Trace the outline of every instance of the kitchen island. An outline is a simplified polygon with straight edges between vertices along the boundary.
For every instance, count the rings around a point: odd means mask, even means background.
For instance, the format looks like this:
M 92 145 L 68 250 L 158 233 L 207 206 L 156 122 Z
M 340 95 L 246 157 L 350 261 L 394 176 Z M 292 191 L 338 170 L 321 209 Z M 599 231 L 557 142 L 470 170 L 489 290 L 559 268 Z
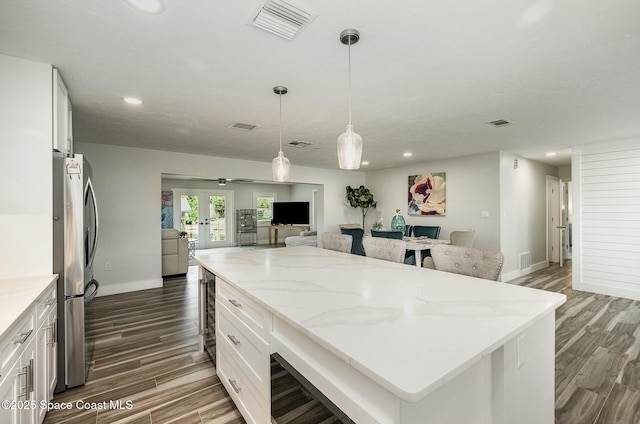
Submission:
M 200 265 L 216 275 L 216 350 L 218 375 L 248 422 L 269 423 L 269 355 L 279 354 L 352 420 L 358 423 L 554 423 L 554 365 L 555 309 L 567 301 L 564 295 L 311 247 L 297 246 L 277 249 L 237 251 L 224 250 L 195 258 Z

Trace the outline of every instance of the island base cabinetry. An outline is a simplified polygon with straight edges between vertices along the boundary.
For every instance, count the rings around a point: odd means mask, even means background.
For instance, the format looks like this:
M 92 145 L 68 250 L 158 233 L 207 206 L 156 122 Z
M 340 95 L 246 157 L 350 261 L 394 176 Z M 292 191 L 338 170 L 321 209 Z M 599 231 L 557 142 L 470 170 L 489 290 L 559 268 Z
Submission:
M 247 422 L 259 424 L 270 422 L 270 370 L 269 343 L 261 336 L 269 332 L 271 314 L 235 290 L 226 282 L 218 277 L 216 283 L 216 364 L 218 376 Z
M 271 345 L 268 341 L 273 319 L 270 313 L 217 277 L 216 282 L 216 303 L 215 312 L 216 334 L 216 366 L 218 375 L 222 383 L 247 422 L 260 424 L 297 421 L 311 424 L 331 422 L 349 424 L 353 423 L 314 386 L 277 354 L 271 355 Z

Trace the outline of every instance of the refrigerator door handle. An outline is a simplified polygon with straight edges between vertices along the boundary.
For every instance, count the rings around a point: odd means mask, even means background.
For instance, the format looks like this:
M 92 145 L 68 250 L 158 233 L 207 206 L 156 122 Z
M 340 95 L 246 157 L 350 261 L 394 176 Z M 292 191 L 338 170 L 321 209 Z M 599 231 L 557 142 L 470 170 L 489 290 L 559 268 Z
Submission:
M 96 279 L 92 279 L 87 285 L 85 289 L 85 305 L 88 304 L 97 296 L 99 287 L 99 283 Z M 96 288 L 91 293 L 87 295 L 89 287 L 90 287 L 93 286 Z
M 93 240 L 91 246 L 90 254 L 88 266 L 92 268 L 97 246 L 99 230 L 99 225 L 98 210 L 96 201 L 95 192 L 91 179 L 89 178 L 87 181 L 87 186 L 85 190 L 85 199 L 87 194 L 90 189 L 92 199 L 91 206 L 92 206 L 95 218 L 95 232 Z

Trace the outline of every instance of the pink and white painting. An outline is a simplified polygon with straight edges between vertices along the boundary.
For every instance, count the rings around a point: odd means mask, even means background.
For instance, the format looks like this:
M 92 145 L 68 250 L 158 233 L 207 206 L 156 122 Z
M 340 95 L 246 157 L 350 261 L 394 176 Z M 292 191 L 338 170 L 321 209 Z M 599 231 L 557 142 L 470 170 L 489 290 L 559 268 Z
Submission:
M 418 215 L 445 216 L 446 208 L 446 172 L 439 172 L 437 173 L 427 173 L 408 177 L 408 215 Z

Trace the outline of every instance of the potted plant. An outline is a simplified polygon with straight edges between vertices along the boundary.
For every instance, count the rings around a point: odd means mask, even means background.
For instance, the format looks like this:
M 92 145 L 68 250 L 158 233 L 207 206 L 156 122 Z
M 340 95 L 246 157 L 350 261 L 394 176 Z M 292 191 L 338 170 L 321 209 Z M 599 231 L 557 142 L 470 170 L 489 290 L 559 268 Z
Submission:
M 350 206 L 356 208 L 361 208 L 362 216 L 362 227 L 364 231 L 365 225 L 365 218 L 369 208 L 376 208 L 377 204 L 372 193 L 365 187 L 362 185 L 357 188 L 353 188 L 350 186 L 346 186 L 346 199 Z

